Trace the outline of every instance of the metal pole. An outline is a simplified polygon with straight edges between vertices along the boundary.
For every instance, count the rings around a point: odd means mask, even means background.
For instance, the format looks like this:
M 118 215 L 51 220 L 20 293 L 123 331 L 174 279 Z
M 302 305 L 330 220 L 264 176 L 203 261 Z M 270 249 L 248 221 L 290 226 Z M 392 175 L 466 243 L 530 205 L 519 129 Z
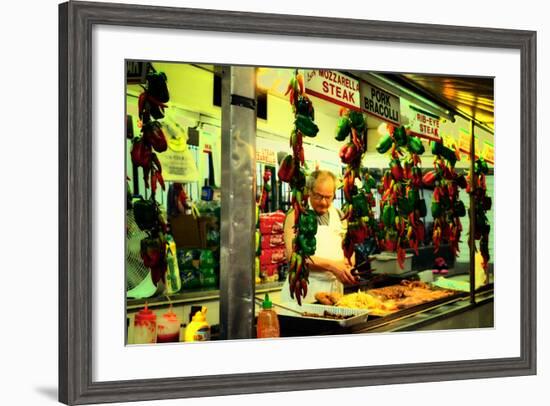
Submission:
M 255 200 L 256 182 L 255 159 L 256 125 L 256 79 L 255 68 L 226 66 L 221 69 L 222 73 L 222 132 L 221 231 L 220 240 L 221 244 L 220 259 L 220 339 L 243 339 L 253 337 L 254 326 L 255 292 L 254 264 L 255 256 L 254 236 L 255 228 Z
M 469 234 L 470 248 L 469 255 L 470 298 L 470 303 L 475 305 L 475 200 L 476 178 L 474 170 L 475 168 L 475 140 L 474 131 L 475 125 L 474 121 L 471 121 L 470 159 L 470 196 L 469 223 L 470 227 Z

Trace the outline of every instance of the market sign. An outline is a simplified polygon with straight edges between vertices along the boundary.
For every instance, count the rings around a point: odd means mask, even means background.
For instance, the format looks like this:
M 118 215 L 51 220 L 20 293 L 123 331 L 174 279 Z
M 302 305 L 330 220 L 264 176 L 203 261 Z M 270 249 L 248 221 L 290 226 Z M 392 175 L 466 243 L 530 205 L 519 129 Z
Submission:
M 306 93 L 348 108 L 356 110 L 360 110 L 359 81 L 337 71 L 317 69 L 305 71 L 305 89 Z
M 277 162 L 277 159 L 275 151 L 267 148 L 257 148 L 256 151 L 256 160 L 257 162 L 273 166 L 275 166 Z
M 160 162 L 161 161 L 163 177 L 165 181 L 184 183 L 197 182 L 199 179 L 199 174 L 194 160 L 191 153 L 187 149 L 183 151 L 176 151 L 168 148 L 165 152 L 157 154 Z
M 400 124 L 400 99 L 396 96 L 378 88 L 366 82 L 361 82 L 361 90 L 362 104 L 361 108 L 368 113 L 389 122 L 396 124 Z
M 425 113 L 419 111 L 415 111 L 415 114 L 411 121 L 410 126 L 411 131 L 419 134 L 424 135 L 435 137 L 440 137 L 440 119 Z
M 180 133 L 173 133 L 173 127 L 165 126 L 165 130 L 168 148 L 164 152 L 156 154 L 162 166 L 162 174 L 165 181 L 185 183 L 195 182 L 199 180 L 199 174 L 195 160 L 188 147 L 187 138 Z
M 470 133 L 465 130 L 460 129 L 462 130 L 461 131 L 459 138 L 458 144 L 460 151 L 465 153 L 469 155 L 467 155 L 467 159 L 469 159 L 470 155 L 470 151 L 471 137 Z M 477 156 L 479 149 L 478 140 L 477 136 L 475 136 L 474 143 L 474 148 Z

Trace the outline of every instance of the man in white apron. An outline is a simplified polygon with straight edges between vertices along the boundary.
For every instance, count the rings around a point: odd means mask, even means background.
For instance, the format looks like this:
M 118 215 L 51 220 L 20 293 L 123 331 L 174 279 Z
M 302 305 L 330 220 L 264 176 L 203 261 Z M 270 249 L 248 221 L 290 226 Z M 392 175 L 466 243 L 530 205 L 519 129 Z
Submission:
M 308 294 L 301 302 L 308 303 L 316 302 L 314 295 L 318 292 L 334 292 L 343 293 L 343 284 L 356 284 L 356 277 L 352 275 L 351 268 L 344 256 L 342 248 L 342 240 L 345 233 L 339 211 L 332 205 L 336 190 L 336 177 L 331 171 L 317 170 L 310 175 L 307 181 L 306 187 L 310 197 L 310 205 L 317 215 L 318 226 L 316 237 L 317 242 L 315 255 L 308 260 L 309 276 Z M 284 233 L 287 259 L 292 255 L 292 245 L 295 234 L 293 227 L 294 223 L 294 212 L 290 210 L 285 220 Z M 281 302 L 293 301 L 290 296 L 288 278 L 287 278 L 282 288 L 281 295 Z

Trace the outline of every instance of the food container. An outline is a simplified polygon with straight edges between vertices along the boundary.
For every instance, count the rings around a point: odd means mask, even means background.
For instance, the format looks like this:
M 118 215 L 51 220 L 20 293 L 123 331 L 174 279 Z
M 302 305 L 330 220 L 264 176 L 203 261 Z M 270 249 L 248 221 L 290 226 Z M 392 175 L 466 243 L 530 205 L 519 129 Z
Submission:
M 303 315 L 281 308 L 277 308 L 277 312 L 279 317 L 281 336 L 287 337 L 296 336 L 306 336 L 328 334 L 343 334 L 351 332 L 354 327 L 364 323 L 367 321 L 369 314 L 367 309 L 357 309 L 345 308 L 316 304 L 303 304 L 300 306 L 294 302 L 287 302 L 280 304 L 285 307 L 296 311 L 300 313 L 307 313 Z M 333 317 L 323 317 L 325 311 L 331 316 L 337 316 L 346 317 L 340 319 Z M 315 318 L 313 315 L 319 315 Z
M 140 310 L 135 316 L 134 321 L 134 344 L 147 344 L 156 343 L 157 335 L 156 315 L 148 308 L 146 302 L 144 309 Z
M 177 316 L 173 311 L 171 305 L 169 310 L 162 315 L 159 319 L 157 323 L 157 343 L 178 342 L 180 333 L 180 321 Z
M 432 270 L 426 270 L 418 273 L 419 280 L 426 283 L 432 283 L 434 279 Z
M 374 269 L 373 274 L 393 274 L 397 275 L 406 273 L 411 271 L 412 267 L 412 261 L 413 253 L 406 253 L 405 258 L 404 264 L 404 268 L 402 270 L 397 261 L 397 253 L 385 251 L 380 254 L 375 255 L 375 259 L 371 261 L 371 267 Z

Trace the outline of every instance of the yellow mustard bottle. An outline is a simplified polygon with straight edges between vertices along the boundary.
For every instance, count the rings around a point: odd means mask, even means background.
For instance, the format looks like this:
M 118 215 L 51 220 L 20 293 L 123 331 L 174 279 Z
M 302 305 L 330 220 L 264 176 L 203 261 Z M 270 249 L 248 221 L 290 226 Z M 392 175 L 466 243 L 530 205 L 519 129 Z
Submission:
M 186 328 L 184 338 L 185 342 L 206 341 L 210 340 L 210 327 L 206 320 L 206 315 L 207 309 L 204 305 L 201 310 L 196 312 L 193 316 L 192 320 Z

